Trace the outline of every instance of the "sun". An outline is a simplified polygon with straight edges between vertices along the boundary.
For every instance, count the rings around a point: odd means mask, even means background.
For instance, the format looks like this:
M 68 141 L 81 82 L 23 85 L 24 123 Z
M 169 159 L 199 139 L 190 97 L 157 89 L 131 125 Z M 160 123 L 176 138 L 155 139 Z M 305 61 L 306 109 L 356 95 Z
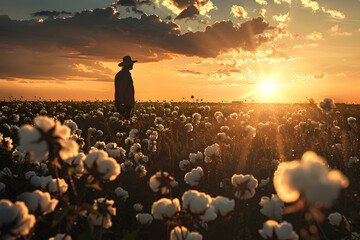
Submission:
M 258 90 L 261 95 L 265 97 L 270 97 L 276 94 L 277 90 L 277 85 L 273 79 L 265 79 L 264 81 L 259 84 L 259 86 Z

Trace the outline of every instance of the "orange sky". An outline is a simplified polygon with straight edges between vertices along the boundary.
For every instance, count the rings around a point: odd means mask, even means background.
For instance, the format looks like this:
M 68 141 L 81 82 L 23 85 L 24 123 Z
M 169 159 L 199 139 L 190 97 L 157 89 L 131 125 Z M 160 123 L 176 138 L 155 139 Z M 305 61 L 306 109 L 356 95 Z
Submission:
M 120 69 L 117 65 L 125 54 L 139 60 L 132 71 L 136 100 L 189 100 L 191 95 L 206 101 L 254 100 L 258 102 L 304 102 L 308 96 L 318 101 L 325 97 L 333 97 L 336 102 L 359 103 L 360 77 L 360 20 L 359 16 L 360 2 L 356 0 L 343 1 L 279 0 L 260 1 L 252 0 L 237 5 L 228 1 L 194 1 L 194 6 L 199 11 L 190 17 L 185 0 L 174 0 L 158 1 L 151 5 L 141 5 L 135 0 L 137 10 L 148 14 L 142 16 L 121 5 L 121 1 L 109 8 L 112 1 L 107 1 L 91 12 L 80 10 L 91 6 L 73 5 L 66 0 L 63 9 L 58 6 L 49 6 L 39 3 L 16 10 L 10 1 L 1 6 L 0 29 L 5 33 L 0 39 L 0 94 L 0 100 L 7 99 L 11 96 L 32 100 L 34 96 L 55 100 L 77 100 L 114 99 L 114 76 Z M 39 10 L 66 10 L 66 15 L 46 16 Z

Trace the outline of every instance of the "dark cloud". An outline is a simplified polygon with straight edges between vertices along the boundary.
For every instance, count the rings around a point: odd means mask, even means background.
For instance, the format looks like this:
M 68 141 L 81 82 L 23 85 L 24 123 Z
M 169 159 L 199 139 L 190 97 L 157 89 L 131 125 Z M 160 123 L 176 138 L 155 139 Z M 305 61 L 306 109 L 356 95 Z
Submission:
M 205 5 L 211 0 L 173 0 L 171 1 L 177 8 L 181 9 L 185 9 L 189 7 L 189 6 L 193 6 L 196 5 L 200 7 Z
M 129 13 L 131 9 L 134 13 L 140 14 L 144 14 L 144 12 L 143 11 L 138 9 L 139 6 L 144 5 L 154 5 L 154 3 L 150 0 L 118 0 L 117 2 L 112 5 L 116 7 L 119 6 L 123 6 L 127 7 L 126 9 L 127 13 L 128 11 Z
M 55 17 L 61 15 L 68 15 L 72 14 L 72 12 L 62 11 L 54 11 L 42 10 L 44 11 L 39 11 L 32 14 L 32 16 L 37 17 Z
M 202 75 L 202 73 L 201 72 L 188 69 L 181 69 L 177 71 L 183 73 L 187 74 L 198 75 Z
M 58 73 L 57 67 L 65 72 L 71 68 L 71 63 L 90 65 L 90 61 L 117 61 L 126 55 L 132 56 L 142 62 L 153 62 L 172 58 L 177 55 L 208 57 L 214 57 L 227 50 L 238 48 L 249 51 L 255 50 L 262 44 L 271 41 L 272 37 L 261 35 L 264 31 L 271 29 L 266 21 L 259 17 L 245 22 L 240 25 L 236 25 L 229 21 L 218 22 L 201 32 L 189 32 L 181 35 L 179 26 L 171 21 L 165 22 L 155 15 L 143 15 L 139 18 L 129 18 L 119 19 L 119 13 L 110 7 L 105 9 L 96 9 L 77 13 L 67 18 L 48 18 L 42 22 L 35 20 L 13 20 L 5 15 L 0 15 L 0 54 L 5 61 L 1 61 L 0 71 L 3 78 L 7 76 L 21 76 L 30 78 L 31 72 L 36 79 L 53 75 L 52 69 Z M 79 75 L 92 76 L 96 73 L 83 72 Z M 75 73 L 73 68 L 70 73 Z
M 194 6 L 192 5 L 182 11 L 175 19 L 183 19 L 185 18 L 192 19 L 196 18 L 199 14 L 199 10 Z

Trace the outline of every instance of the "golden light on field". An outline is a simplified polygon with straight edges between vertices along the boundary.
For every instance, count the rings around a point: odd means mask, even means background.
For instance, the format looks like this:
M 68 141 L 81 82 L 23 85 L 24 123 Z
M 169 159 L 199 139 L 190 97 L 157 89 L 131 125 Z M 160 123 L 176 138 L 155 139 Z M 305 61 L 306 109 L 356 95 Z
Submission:
M 258 89 L 259 93 L 265 97 L 271 97 L 275 95 L 277 91 L 277 85 L 274 81 L 273 79 L 269 78 L 270 79 L 265 79 L 263 82 L 259 83 L 259 87 Z

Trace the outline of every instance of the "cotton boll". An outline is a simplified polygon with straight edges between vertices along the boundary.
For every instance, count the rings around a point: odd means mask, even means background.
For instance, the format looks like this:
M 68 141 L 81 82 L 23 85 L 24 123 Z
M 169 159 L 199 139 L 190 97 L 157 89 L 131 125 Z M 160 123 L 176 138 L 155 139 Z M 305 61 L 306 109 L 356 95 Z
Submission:
M 198 167 L 191 170 L 191 171 L 185 174 L 184 179 L 186 183 L 193 187 L 199 185 L 200 181 L 204 174 L 203 169 L 200 167 Z
M 259 186 L 260 188 L 264 187 L 269 183 L 270 179 L 269 177 L 265 179 L 261 179 Z
M 136 203 L 133 205 L 133 209 L 138 212 L 141 212 L 143 209 L 143 205 L 139 203 Z
M 279 165 L 277 170 L 274 174 L 274 187 L 281 199 L 286 202 L 292 202 L 297 200 L 302 193 L 309 202 L 314 203 L 322 204 L 326 206 L 330 205 L 338 196 L 341 188 L 346 188 L 349 184 L 347 177 L 342 174 L 339 170 L 330 170 L 325 161 L 313 152 L 306 152 L 302 157 L 301 161 L 295 161 L 283 163 Z
M 186 227 L 180 226 L 182 227 L 176 226 L 170 233 L 170 240 L 202 240 L 202 235 L 196 232 L 190 232 Z
M 139 224 L 145 225 L 149 225 L 151 224 L 153 220 L 153 216 L 151 214 L 145 213 L 139 213 L 136 215 L 136 219 Z
M 283 208 L 285 207 L 284 204 L 284 203 L 277 195 L 273 194 L 272 195 L 271 200 L 270 198 L 265 196 L 261 198 L 261 200 L 259 203 L 260 206 L 262 206 L 262 209 L 260 209 L 260 212 L 264 215 L 271 219 L 276 220 L 280 220 L 282 217 Z
M 179 167 L 181 171 L 186 171 L 187 169 L 190 165 L 190 164 L 189 160 L 183 160 L 179 162 Z
M 105 180 L 109 180 L 111 181 L 115 180 L 120 173 L 121 172 L 120 167 L 120 166 L 116 161 L 116 160 L 110 157 L 108 157 L 108 155 L 105 151 L 101 150 L 97 151 L 91 151 L 88 155 L 84 161 L 84 166 L 87 171 L 95 177 L 99 177 Z
M 330 98 L 325 98 L 320 102 L 319 102 L 318 106 L 321 110 L 322 108 L 323 113 L 326 114 L 330 113 L 336 106 L 334 103 L 334 100 Z
M 18 196 L 17 197 L 18 200 L 24 202 L 28 208 L 30 213 L 34 213 L 37 211 L 45 215 L 46 214 L 53 212 L 58 203 L 58 199 L 51 199 L 50 193 L 37 190 L 33 192 L 32 193 L 28 192 L 23 193 Z
M 106 229 L 110 228 L 112 226 L 111 215 L 115 216 L 116 214 L 116 208 L 113 208 L 114 201 L 112 200 L 107 200 L 103 198 L 100 198 L 94 201 L 96 202 L 93 205 L 93 209 L 98 211 L 101 215 L 98 215 L 94 213 L 90 213 L 88 217 L 91 222 L 96 226 L 100 226 Z
M 271 220 L 269 220 L 264 223 L 263 228 L 259 230 L 260 235 L 265 239 L 289 240 L 298 240 L 299 238 L 297 234 L 293 231 L 293 228 L 291 224 L 285 221 L 279 224 L 275 221 Z M 272 235 L 276 234 L 275 235 L 275 236 Z
M 152 210 L 151 212 L 154 218 L 158 220 L 170 219 L 171 218 L 178 212 L 181 210 L 179 199 L 176 198 L 172 200 L 171 199 L 163 198 L 157 201 L 152 204 Z
M 337 212 L 329 214 L 328 219 L 331 225 L 336 226 L 340 226 L 340 225 L 343 221 L 343 217 L 340 213 Z
M 256 129 L 253 127 L 249 125 L 248 124 L 245 128 L 246 136 L 250 139 L 254 138 L 256 135 Z
M 210 221 L 216 219 L 216 215 L 215 208 L 211 206 L 212 199 L 211 196 L 201 192 L 199 192 L 195 190 L 188 190 L 183 194 L 182 199 L 182 206 L 184 211 L 187 211 L 195 215 L 197 215 L 203 220 Z
M 191 123 L 187 123 L 186 125 L 185 123 L 185 129 L 188 133 L 189 132 L 193 131 L 193 125 Z
M 206 147 L 204 151 L 205 159 L 204 161 L 207 163 L 209 163 L 216 159 L 220 157 L 220 148 L 219 144 L 216 143 L 210 146 Z
M 69 127 L 71 130 L 71 134 L 74 134 L 78 128 L 77 124 L 73 121 L 73 120 L 69 119 L 64 121 L 64 125 Z
M 115 193 L 117 197 L 123 200 L 129 199 L 128 198 L 129 196 L 128 191 L 127 191 L 120 187 L 118 187 L 115 189 Z
M 347 117 L 347 121 L 349 125 L 351 125 L 355 124 L 356 120 L 357 119 L 353 117 L 349 117 L 348 119 Z
M 8 240 L 15 240 L 19 236 L 24 236 L 28 235 L 35 224 L 36 220 L 34 215 L 28 213 L 28 209 L 24 203 L 19 201 L 14 203 L 14 204 L 8 200 L 4 199 L 0 201 L 0 227 L 2 235 L 1 237 Z M 1 228 L 5 226 L 8 226 L 4 232 Z
M 156 174 L 151 177 L 149 181 L 149 185 L 152 191 L 157 192 L 161 191 L 161 194 L 168 194 L 170 191 L 172 181 L 173 183 L 175 179 L 166 172 L 158 171 Z
M 215 210 L 216 213 L 221 215 L 222 216 L 227 216 L 230 212 L 234 211 L 235 207 L 235 201 L 233 200 L 231 200 L 225 197 L 220 196 L 216 196 L 218 197 L 212 199 L 211 206 L 212 206 L 216 209 Z
M 135 168 L 135 172 L 137 173 L 139 177 L 143 177 L 146 176 L 147 172 L 147 171 L 144 165 L 137 165 Z
M 231 182 L 235 189 L 235 197 L 246 200 L 247 199 L 252 198 L 255 194 L 255 189 L 258 185 L 258 181 L 253 176 L 248 174 L 246 175 L 238 174 L 240 175 L 234 174 L 231 179 Z

